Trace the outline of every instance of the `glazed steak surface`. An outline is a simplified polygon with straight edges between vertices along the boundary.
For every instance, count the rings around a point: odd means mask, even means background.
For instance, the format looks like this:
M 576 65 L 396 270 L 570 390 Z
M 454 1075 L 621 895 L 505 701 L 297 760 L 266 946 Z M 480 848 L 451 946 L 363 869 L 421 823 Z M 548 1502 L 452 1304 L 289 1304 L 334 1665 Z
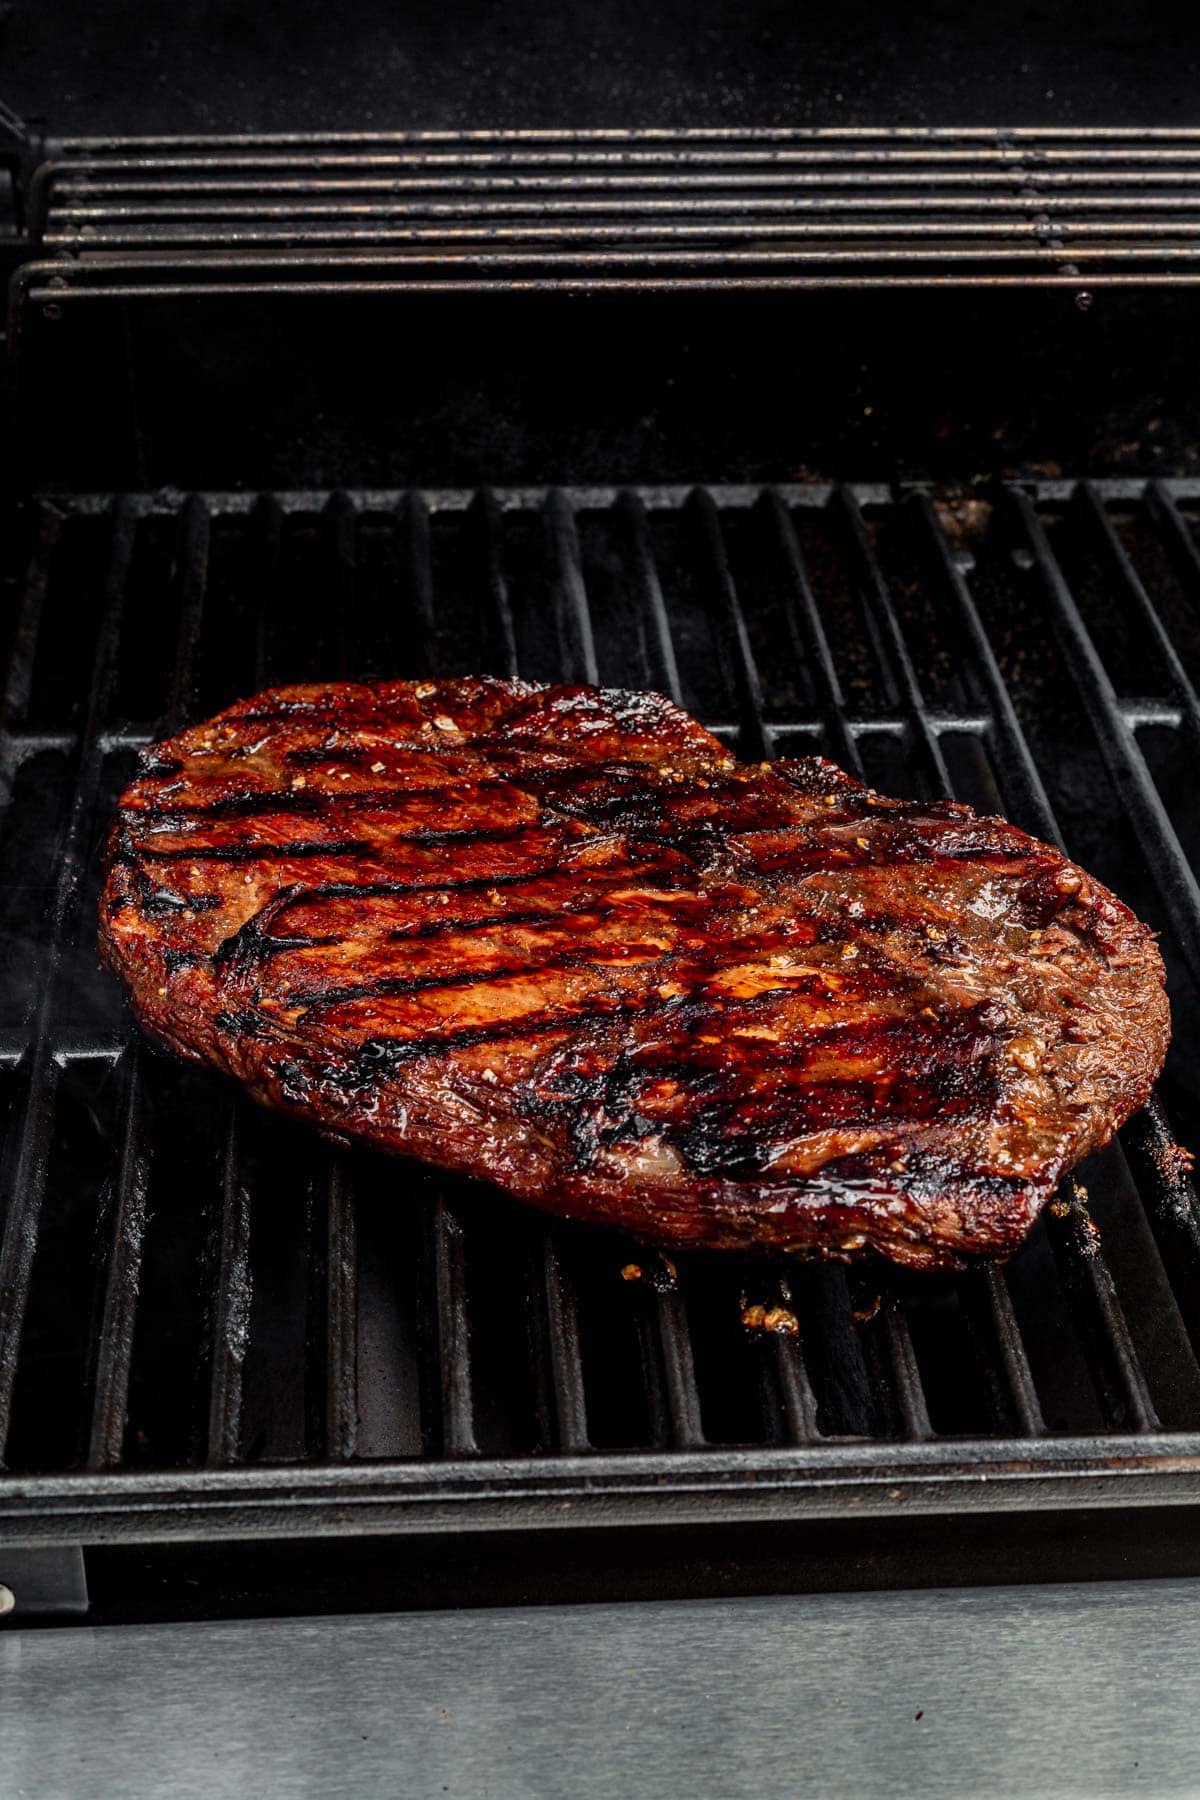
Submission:
M 1061 1176 L 1147 1098 L 1170 1032 L 1162 965 L 1151 934 L 1118 899 L 1056 850 L 962 805 L 886 799 L 819 758 L 746 766 L 672 703 L 654 694 L 467 679 L 437 683 L 332 684 L 269 690 L 148 751 L 113 823 L 102 909 L 102 942 L 148 1031 L 180 1052 L 235 1074 L 260 1100 L 336 1133 L 477 1175 L 554 1212 L 614 1222 L 658 1244 L 781 1248 L 842 1259 L 870 1249 L 918 1267 L 1013 1251 Z

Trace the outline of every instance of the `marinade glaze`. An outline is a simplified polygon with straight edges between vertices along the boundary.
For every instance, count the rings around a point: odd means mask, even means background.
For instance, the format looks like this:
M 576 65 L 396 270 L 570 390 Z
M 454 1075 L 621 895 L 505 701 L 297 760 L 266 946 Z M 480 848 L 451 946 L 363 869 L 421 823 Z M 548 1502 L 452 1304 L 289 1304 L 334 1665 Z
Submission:
M 655 694 L 466 679 L 293 687 L 265 692 L 147 751 L 112 825 L 101 939 L 147 1030 L 176 1050 L 234 1074 L 262 1101 L 338 1134 L 479 1176 L 553 1212 L 614 1222 L 657 1244 L 778 1248 L 843 1259 L 871 1250 L 920 1268 L 1013 1251 L 1061 1175 L 1145 1101 L 1170 1035 L 1163 969 L 1152 935 L 1118 899 L 1055 849 L 960 804 L 903 802 L 871 792 L 820 757 L 745 766 L 676 706 Z

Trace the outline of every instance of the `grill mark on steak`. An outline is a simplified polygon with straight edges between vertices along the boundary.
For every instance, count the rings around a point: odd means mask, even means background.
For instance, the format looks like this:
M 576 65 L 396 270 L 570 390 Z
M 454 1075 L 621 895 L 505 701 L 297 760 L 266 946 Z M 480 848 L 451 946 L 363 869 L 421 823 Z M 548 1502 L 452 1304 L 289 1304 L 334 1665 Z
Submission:
M 104 946 L 148 1028 L 179 1050 L 237 1074 L 259 1098 L 340 1132 L 486 1177 L 552 1210 L 615 1221 L 661 1243 L 775 1247 L 844 1258 L 872 1249 L 918 1267 L 1013 1250 L 1064 1169 L 1108 1137 L 1151 1088 L 1169 1029 L 1160 961 L 1150 935 L 1116 899 L 1054 849 L 952 802 L 910 803 L 875 795 L 820 758 L 741 767 L 696 723 L 659 696 L 466 680 L 280 690 L 243 704 L 147 753 L 114 823 L 102 909 Z

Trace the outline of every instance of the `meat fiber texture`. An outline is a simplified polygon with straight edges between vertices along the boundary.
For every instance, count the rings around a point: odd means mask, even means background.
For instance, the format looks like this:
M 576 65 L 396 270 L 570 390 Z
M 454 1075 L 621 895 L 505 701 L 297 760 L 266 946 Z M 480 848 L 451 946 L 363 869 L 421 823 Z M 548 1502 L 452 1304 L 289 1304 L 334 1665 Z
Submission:
M 336 1135 L 475 1175 L 554 1213 L 613 1223 L 657 1245 L 780 1250 L 843 1260 L 871 1251 L 920 1269 L 1013 1252 L 1062 1175 L 1146 1100 L 1170 1035 L 1163 967 L 1151 932 L 1108 890 L 1055 849 L 960 804 L 887 799 L 819 757 L 744 765 L 679 708 L 655 694 L 479 678 L 438 682 L 332 683 L 269 690 L 149 750 L 119 805 L 108 849 L 101 940 L 147 1031 L 178 1052 L 236 1076 L 260 1101 Z

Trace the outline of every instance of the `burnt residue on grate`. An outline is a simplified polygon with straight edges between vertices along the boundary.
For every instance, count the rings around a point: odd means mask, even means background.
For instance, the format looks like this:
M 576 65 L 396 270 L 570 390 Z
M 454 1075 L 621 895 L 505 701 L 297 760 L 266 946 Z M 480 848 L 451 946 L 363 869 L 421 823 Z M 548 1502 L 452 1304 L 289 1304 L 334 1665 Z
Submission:
M 846 487 L 89 496 L 31 502 L 6 551 L 15 598 L 2 700 L 0 1076 L 0 1511 L 32 1534 L 169 1535 L 185 1500 L 207 1531 L 350 1530 L 366 1504 L 377 1521 L 621 1518 L 642 1508 L 827 1510 L 839 1501 L 887 1511 L 914 1482 L 949 1507 L 992 1505 L 1001 1485 L 1066 1470 L 1079 1495 L 1132 1476 L 1166 1499 L 1194 1479 L 1200 1447 L 1200 1221 L 1185 1148 L 1200 1143 L 1200 805 L 1193 780 L 1200 715 L 1192 674 L 1200 631 L 1200 485 L 1050 482 L 956 499 Z M 275 680 L 476 671 L 653 686 L 680 700 L 748 758 L 822 751 L 879 787 L 905 795 L 957 796 L 1064 844 L 1162 932 L 1177 1032 L 1158 1101 L 1067 1185 L 1011 1265 L 934 1278 L 696 1254 L 671 1263 L 609 1232 L 547 1221 L 489 1190 L 398 1161 L 339 1150 L 143 1045 L 95 951 L 96 884 L 102 832 L 137 749 L 159 732 Z

